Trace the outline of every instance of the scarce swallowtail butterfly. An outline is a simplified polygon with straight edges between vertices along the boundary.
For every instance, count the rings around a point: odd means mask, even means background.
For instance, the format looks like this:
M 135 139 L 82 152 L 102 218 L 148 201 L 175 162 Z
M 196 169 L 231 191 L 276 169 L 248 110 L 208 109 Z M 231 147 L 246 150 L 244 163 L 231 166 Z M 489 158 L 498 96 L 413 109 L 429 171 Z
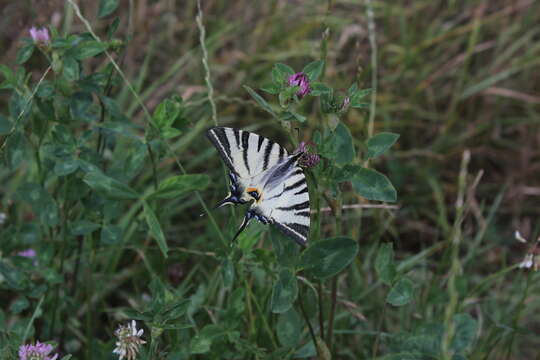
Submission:
M 253 218 L 264 224 L 273 224 L 285 234 L 295 240 L 298 244 L 305 246 L 309 232 L 310 216 L 309 195 L 306 181 L 303 171 L 298 162 L 304 153 L 300 152 L 289 155 L 285 149 L 273 141 L 253 133 L 236 129 L 223 127 L 214 127 L 207 131 L 207 136 L 216 148 L 229 170 L 230 188 L 228 196 L 217 204 L 216 208 L 228 204 L 251 204 L 234 239 L 245 229 Z

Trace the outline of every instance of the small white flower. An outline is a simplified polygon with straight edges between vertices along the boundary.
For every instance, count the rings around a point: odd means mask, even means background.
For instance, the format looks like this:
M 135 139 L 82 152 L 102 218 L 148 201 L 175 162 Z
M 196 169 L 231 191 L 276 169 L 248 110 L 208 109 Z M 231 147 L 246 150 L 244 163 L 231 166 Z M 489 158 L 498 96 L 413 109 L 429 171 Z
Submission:
M 115 332 L 115 336 L 119 339 L 116 343 L 116 347 L 112 352 L 119 355 L 119 360 L 126 358 L 128 360 L 135 360 L 140 349 L 141 345 L 147 343 L 141 337 L 145 331 L 142 329 L 137 329 L 135 320 L 133 320 L 127 326 L 120 325 Z
M 532 267 L 534 262 L 533 259 L 533 254 L 531 253 L 528 254 L 527 253 L 523 261 L 519 264 L 519 268 L 524 268 L 528 269 Z
M 527 240 L 524 238 L 522 236 L 519 231 L 520 230 L 516 230 L 515 233 L 515 239 L 520 242 L 525 243 L 527 243 Z
M 0 225 L 4 224 L 7 218 L 7 216 L 4 212 L 0 212 Z
M 530 247 L 525 256 L 523 260 L 519 263 L 518 268 L 529 269 L 534 269 L 534 271 L 538 271 L 540 268 L 540 250 L 539 246 L 540 242 L 540 238 L 539 237 L 534 245 Z M 521 236 L 520 232 L 516 229 L 515 234 L 515 239 L 522 243 L 527 243 L 527 240 Z

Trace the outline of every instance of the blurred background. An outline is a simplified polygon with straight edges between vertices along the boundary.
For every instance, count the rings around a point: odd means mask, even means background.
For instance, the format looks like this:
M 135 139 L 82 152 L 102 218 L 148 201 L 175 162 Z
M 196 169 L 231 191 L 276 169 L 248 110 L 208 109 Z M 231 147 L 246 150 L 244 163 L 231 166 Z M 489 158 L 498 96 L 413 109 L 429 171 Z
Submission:
M 347 89 L 354 80 L 363 88 L 371 88 L 371 73 L 376 70 L 378 79 L 375 132 L 392 131 L 402 135 L 392 153 L 374 166 L 387 174 L 398 190 L 399 211 L 393 225 L 404 247 L 435 241 L 442 236 L 446 221 L 435 209 L 453 212 L 460 159 L 465 149 L 471 150 L 470 174 L 483 173 L 474 194 L 473 216 L 468 219 L 473 233 L 486 224 L 480 209 L 492 205 L 498 195 L 502 198 L 488 232 L 487 242 L 494 250 L 487 253 L 496 260 L 498 252 L 514 245 L 512 232 L 518 228 L 525 237 L 536 237 L 540 231 L 539 215 L 540 183 L 540 80 L 540 4 L 534 0 L 427 1 L 374 1 L 377 68 L 372 68 L 365 3 L 360 1 L 268 1 L 253 3 L 249 1 L 203 1 L 203 8 L 212 77 L 220 123 L 248 129 L 264 128 L 263 135 L 285 140 L 270 116 L 253 105 L 242 84 L 257 88 L 270 81 L 269 72 L 274 62 L 283 62 L 298 70 L 310 61 L 320 58 L 322 33 L 328 28 L 326 81 L 333 87 Z M 151 110 L 166 96 L 176 92 L 187 102 L 200 98 L 206 91 L 196 22 L 196 2 L 164 0 L 150 1 L 120 1 L 120 25 L 117 37 L 127 41 L 125 55 L 121 57 L 122 68 L 140 91 L 143 100 Z M 27 37 L 30 26 L 53 26 L 63 31 L 85 32 L 84 28 L 64 1 L 29 1 L 3 1 L 0 22 L 0 63 L 13 64 L 21 38 Z M 210 147 L 204 136 L 197 136 L 210 124 L 206 115 L 200 113 L 201 119 L 190 119 L 196 129 L 181 147 L 183 157 L 190 158 Z M 344 119 L 358 142 L 366 139 L 367 111 L 351 110 Z M 80 2 L 81 9 L 98 34 L 104 32 L 110 20 L 97 20 L 98 2 Z M 141 122 L 141 111 L 121 84 L 115 91 L 128 115 L 136 122 Z M 37 79 L 46 66 L 38 56 L 32 58 Z M 302 138 L 309 139 L 314 117 L 301 130 Z M 304 108 L 307 113 L 315 113 L 315 105 Z M 200 163 L 197 170 L 209 170 Z
M 470 151 L 469 180 L 470 185 L 465 196 L 471 208 L 463 223 L 463 242 L 474 247 L 474 259 L 467 258 L 464 267 L 474 277 L 486 276 L 522 259 L 526 248 L 514 240 L 513 233 L 517 228 L 526 239 L 536 239 L 540 232 L 540 2 L 533 0 L 460 0 L 373 1 L 375 48 L 370 45 L 366 1 L 248 1 L 204 0 L 203 9 L 211 76 L 220 124 L 251 130 L 272 138 L 292 150 L 284 134 L 268 114 L 257 108 L 241 85 L 258 89 L 270 80 L 271 66 L 278 61 L 297 69 L 327 53 L 325 83 L 344 90 L 356 81 L 360 88 L 372 88 L 372 73 L 377 77 L 375 132 L 390 131 L 402 135 L 391 152 L 371 164 L 374 168 L 386 174 L 398 191 L 397 210 L 368 210 L 363 213 L 362 229 L 356 229 L 358 212 L 344 212 L 346 226 L 364 243 L 376 237 L 394 241 L 397 257 L 403 259 L 451 236 L 461 159 L 466 150 Z M 202 195 L 210 203 L 219 199 L 225 187 L 219 158 L 204 136 L 204 131 L 211 126 L 210 107 L 202 103 L 206 93 L 198 29 L 196 25 L 197 4 L 193 1 L 154 0 L 120 0 L 120 24 L 116 37 L 125 43 L 125 51 L 117 60 L 149 109 L 153 109 L 167 95 L 178 94 L 189 104 L 203 104 L 190 113 L 191 131 L 173 145 L 189 172 L 209 173 L 215 180 L 213 188 Z M 37 0 L 13 1 L 3 0 L 0 5 L 0 63 L 14 66 L 17 49 L 31 26 L 54 26 L 61 32 L 85 32 L 85 28 L 65 1 Z M 188 199 L 184 207 L 173 215 L 171 245 L 211 249 L 212 244 L 196 240 L 188 246 L 175 231 L 203 234 L 207 226 L 196 200 Z M 351 109 L 342 119 L 350 128 L 360 151 L 367 136 L 368 111 Z M 118 82 L 112 93 L 132 122 L 144 124 L 143 114 L 123 84 Z M 77 1 L 98 35 L 104 34 L 112 18 L 97 19 L 98 2 Z M 309 120 L 300 127 L 301 138 L 308 141 L 317 123 L 317 104 L 313 101 L 302 108 Z M 30 58 L 35 79 L 39 79 L 47 65 L 40 56 Z M 502 299 L 510 289 L 502 282 L 493 297 Z M 539 345 L 537 336 L 530 336 L 525 347 L 531 350 Z M 352 193 L 345 199 L 348 204 L 367 203 Z M 528 331 L 539 334 L 540 325 L 531 323 Z M 8 99 L 0 93 L 0 107 L 5 108 Z M 104 66 L 107 60 L 90 64 L 97 68 Z M 326 35 L 327 50 L 320 47 Z M 376 50 L 376 64 L 370 60 Z

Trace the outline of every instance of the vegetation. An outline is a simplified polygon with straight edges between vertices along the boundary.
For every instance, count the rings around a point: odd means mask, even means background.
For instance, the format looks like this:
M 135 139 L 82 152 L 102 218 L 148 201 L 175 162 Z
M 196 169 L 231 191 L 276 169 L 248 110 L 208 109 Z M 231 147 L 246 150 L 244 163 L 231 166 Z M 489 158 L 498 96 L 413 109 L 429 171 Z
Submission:
M 3 6 L 0 22 L 0 157 L 0 359 L 52 359 L 57 352 L 60 359 L 391 359 L 539 359 L 540 261 L 536 240 L 540 234 L 538 195 L 540 52 L 540 3 L 532 0 L 307 1 L 98 1 L 13 2 Z M 292 152 L 299 147 L 307 150 L 306 168 L 312 215 L 308 245 L 305 249 L 273 227 L 254 222 L 232 243 L 246 208 L 239 206 L 210 210 L 228 191 L 226 169 L 204 132 L 215 125 L 248 130 L 274 140 Z

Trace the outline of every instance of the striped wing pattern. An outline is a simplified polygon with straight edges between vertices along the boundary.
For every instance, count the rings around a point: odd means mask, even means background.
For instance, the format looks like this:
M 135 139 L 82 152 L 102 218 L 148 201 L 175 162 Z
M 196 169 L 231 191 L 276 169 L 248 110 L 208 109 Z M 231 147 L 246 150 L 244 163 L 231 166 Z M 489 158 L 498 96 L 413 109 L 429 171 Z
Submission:
M 310 218 L 310 209 L 308 188 L 303 170 L 295 163 L 290 174 L 283 183 L 278 193 L 274 192 L 274 195 L 267 199 L 263 199 L 262 203 L 260 207 L 264 215 L 268 214 L 268 217 L 272 219 L 273 224 L 277 226 L 284 234 L 292 238 L 301 245 L 305 245 L 309 234 Z
M 255 176 L 272 167 L 288 156 L 287 151 L 282 147 L 273 141 L 253 133 L 236 129 L 223 127 L 215 127 L 207 131 L 207 136 L 217 149 L 228 168 L 237 175 L 242 178 L 246 178 Z
M 310 216 L 309 193 L 304 173 L 297 163 L 301 154 L 288 155 L 286 150 L 276 143 L 256 134 L 231 128 L 215 127 L 207 131 L 207 136 L 217 149 L 228 168 L 239 177 L 238 182 L 244 190 L 250 187 L 261 189 L 262 195 L 261 200 L 252 202 L 240 231 L 246 226 L 250 219 L 254 217 L 263 222 L 273 224 L 285 234 L 301 245 L 305 246 L 309 234 Z

